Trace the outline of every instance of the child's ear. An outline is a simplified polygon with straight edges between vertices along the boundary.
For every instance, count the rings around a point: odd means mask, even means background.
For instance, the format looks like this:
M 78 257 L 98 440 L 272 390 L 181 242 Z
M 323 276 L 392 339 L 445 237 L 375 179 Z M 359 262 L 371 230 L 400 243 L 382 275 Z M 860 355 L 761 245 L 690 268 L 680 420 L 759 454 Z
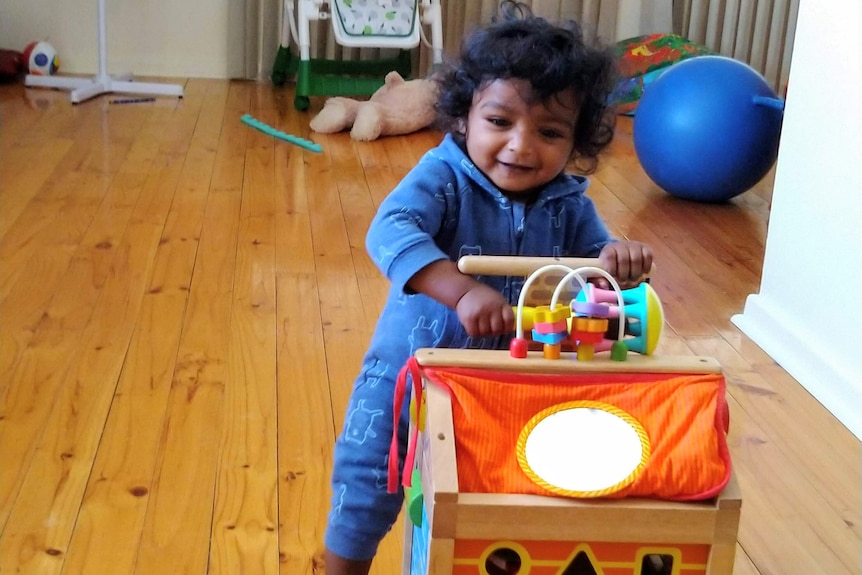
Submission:
M 462 135 L 466 136 L 467 128 L 467 123 L 465 118 L 458 118 L 456 125 L 456 132 Z

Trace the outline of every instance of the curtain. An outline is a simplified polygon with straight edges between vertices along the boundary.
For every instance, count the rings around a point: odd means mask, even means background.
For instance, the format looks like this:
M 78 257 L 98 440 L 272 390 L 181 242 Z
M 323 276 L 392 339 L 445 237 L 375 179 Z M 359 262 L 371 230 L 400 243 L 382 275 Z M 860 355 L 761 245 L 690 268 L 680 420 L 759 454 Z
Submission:
M 799 5 L 799 0 L 776 0 L 753 2 L 746 0 L 675 0 L 673 8 L 673 28 L 676 33 L 722 54 L 747 63 L 763 75 L 773 88 L 781 94 L 787 84 Z
M 283 6 L 281 0 L 244 0 L 237 2 L 228 2 L 228 73 L 230 77 L 257 80 L 263 80 L 269 77 L 279 44 Z
M 606 43 L 612 43 L 622 39 L 648 33 L 663 33 L 672 31 L 672 0 L 528 0 L 523 3 L 530 6 L 534 14 L 552 20 L 574 20 L 580 23 L 587 41 L 601 40 Z M 464 34 L 477 25 L 490 21 L 499 4 L 498 0 L 473 0 L 462 2 L 450 1 L 444 5 L 444 41 L 448 52 L 455 51 Z
M 598 38 L 607 43 L 649 33 L 677 33 L 724 54 L 746 62 L 763 74 L 776 90 L 782 92 L 788 77 L 799 0 L 776 0 L 753 2 L 745 0 L 526 0 L 535 14 L 552 20 L 571 19 L 579 21 L 588 40 Z M 228 68 L 231 77 L 263 80 L 269 76 L 279 45 L 284 0 L 242 0 L 229 3 Z M 444 44 L 446 54 L 456 53 L 462 36 L 476 26 L 489 21 L 499 5 L 499 0 L 441 0 L 443 6 Z M 333 41 L 329 20 L 311 24 L 312 57 L 349 60 L 390 56 L 375 49 L 342 48 Z M 421 76 L 428 72 L 430 58 L 427 50 L 420 50 L 414 57 L 414 67 Z
M 606 43 L 646 33 L 671 32 L 673 0 L 526 0 L 535 15 L 552 20 L 574 19 L 580 23 L 588 41 L 598 38 Z M 231 76 L 259 80 L 268 78 L 279 44 L 283 10 L 282 0 L 244 0 L 229 3 L 230 19 L 229 41 L 230 53 L 229 69 Z M 461 38 L 476 26 L 489 22 L 499 5 L 499 0 L 441 0 L 443 8 L 443 36 L 446 55 L 457 53 Z M 351 60 L 391 56 L 391 51 L 366 48 L 346 48 L 336 44 L 330 31 L 331 23 L 327 21 L 311 22 L 311 57 L 318 58 Z M 429 50 L 417 51 L 414 62 L 420 75 L 426 74 L 430 64 Z

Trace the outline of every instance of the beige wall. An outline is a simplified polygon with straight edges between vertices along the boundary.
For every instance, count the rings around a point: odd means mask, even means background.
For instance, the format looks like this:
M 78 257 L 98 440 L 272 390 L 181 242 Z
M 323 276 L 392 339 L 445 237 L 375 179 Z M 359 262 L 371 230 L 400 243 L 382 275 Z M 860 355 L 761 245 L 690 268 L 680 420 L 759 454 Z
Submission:
M 113 74 L 132 72 L 138 75 L 229 77 L 236 74 L 237 62 L 242 59 L 241 33 L 230 29 L 229 20 L 234 28 L 242 25 L 242 20 L 229 13 L 231 5 L 244 4 L 236 0 L 107 0 L 108 71 Z M 23 50 L 29 41 L 45 39 L 59 51 L 61 71 L 78 74 L 94 73 L 98 70 L 97 0 L 0 0 L 0 48 Z M 228 45 L 238 41 L 229 39 L 239 38 L 239 49 L 234 50 Z
M 140 75 L 215 77 L 266 77 L 276 52 L 281 0 L 107 0 L 108 69 L 111 74 L 130 72 Z M 0 47 L 21 50 L 31 41 L 45 39 L 52 43 L 60 55 L 62 71 L 75 74 L 95 73 L 98 67 L 97 0 L 0 0 Z M 670 0 L 528 0 L 537 14 L 551 18 L 570 17 L 589 22 L 607 42 L 642 33 L 670 31 Z M 499 0 L 442 0 L 447 13 L 445 40 L 448 48 L 454 49 L 465 26 L 485 20 L 494 12 Z

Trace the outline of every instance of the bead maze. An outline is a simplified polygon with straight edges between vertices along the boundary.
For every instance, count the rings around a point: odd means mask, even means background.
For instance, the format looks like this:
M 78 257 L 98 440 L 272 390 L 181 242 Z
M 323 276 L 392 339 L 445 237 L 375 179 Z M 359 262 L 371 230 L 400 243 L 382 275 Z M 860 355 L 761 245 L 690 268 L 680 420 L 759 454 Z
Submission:
M 412 380 L 411 437 L 402 477 L 409 519 L 405 529 L 403 575 L 731 575 L 742 500 L 726 444 L 728 417 L 722 368 L 714 358 L 655 354 L 661 325 L 660 301 L 651 288 L 595 290 L 586 278 L 605 274 L 591 261 L 534 260 L 506 259 L 511 274 L 527 275 L 518 308 L 525 310 L 524 302 L 545 298 L 546 307 L 532 306 L 531 314 L 518 314 L 519 330 L 532 330 L 530 345 L 544 347 L 527 351 L 419 349 L 400 375 L 396 403 L 406 395 L 407 380 Z M 469 273 L 506 273 L 481 257 L 458 265 Z M 624 359 L 603 353 L 611 339 L 624 344 Z M 398 468 L 390 456 L 390 489 L 397 488 Z M 572 351 L 547 350 L 565 341 L 572 345 Z M 573 293 L 566 303 L 560 303 L 567 289 Z M 557 274 L 551 282 L 540 282 L 548 274 Z M 616 329 L 605 324 L 618 318 Z
M 480 274 L 504 274 L 509 266 L 515 266 L 515 273 L 527 275 L 516 308 L 516 333 L 510 347 L 511 357 L 524 358 L 532 343 L 541 344 L 546 359 L 559 359 L 563 350 L 573 351 L 576 359 L 583 361 L 592 360 L 596 352 L 610 351 L 611 360 L 625 361 L 629 351 L 650 356 L 658 344 L 663 324 L 663 312 L 660 300 L 650 284 L 644 281 L 634 288 L 622 290 L 614 279 L 597 265 L 597 260 L 586 258 L 555 259 L 549 265 L 548 258 L 517 258 L 505 256 L 468 256 L 459 261 L 459 268 L 463 273 Z M 592 277 L 603 277 L 612 289 L 601 289 L 586 281 Z M 549 305 L 527 305 L 529 300 L 540 300 L 543 292 L 550 301 Z M 566 294 L 573 296 L 566 305 L 560 306 L 559 302 Z M 571 282 L 576 282 L 579 288 L 576 294 L 571 293 Z M 544 277 L 547 281 L 538 289 L 533 289 Z M 615 320 L 616 330 L 611 329 L 611 319 Z
M 296 145 L 316 153 L 320 153 L 323 149 L 320 145 L 308 140 L 284 132 L 276 129 L 254 118 L 250 114 L 246 114 L 241 117 L 242 122 L 269 135 Z

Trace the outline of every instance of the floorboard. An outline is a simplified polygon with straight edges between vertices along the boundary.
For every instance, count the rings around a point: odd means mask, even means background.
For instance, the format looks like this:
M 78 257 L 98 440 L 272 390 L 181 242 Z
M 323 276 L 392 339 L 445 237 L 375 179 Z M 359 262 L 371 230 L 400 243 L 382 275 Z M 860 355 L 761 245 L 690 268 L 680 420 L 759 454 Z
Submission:
M 324 102 L 314 97 L 309 112 L 294 111 L 292 89 L 250 82 L 189 79 L 184 98 L 111 107 L 106 96 L 73 106 L 63 92 L 0 85 L 0 389 L 0 573 L 137 575 L 242 573 L 321 575 L 331 455 L 353 382 L 389 286 L 365 254 L 364 235 L 379 203 L 441 135 L 433 131 L 358 143 L 345 134 L 322 135 L 309 132 L 308 121 Z M 663 302 L 666 322 L 658 353 L 714 356 L 724 366 L 731 412 L 730 445 L 744 500 L 734 575 L 858 574 L 862 539 L 862 451 L 858 440 L 729 320 L 759 288 L 774 174 L 724 205 L 699 204 L 670 197 L 648 180 L 633 151 L 630 118 L 619 118 L 616 141 L 601 158 L 589 192 L 614 235 L 650 242 L 657 256 L 653 285 Z M 238 120 L 246 112 L 279 129 L 319 142 L 323 152 L 312 153 L 249 128 Z M 381 546 L 373 575 L 401 573 L 401 521 Z

